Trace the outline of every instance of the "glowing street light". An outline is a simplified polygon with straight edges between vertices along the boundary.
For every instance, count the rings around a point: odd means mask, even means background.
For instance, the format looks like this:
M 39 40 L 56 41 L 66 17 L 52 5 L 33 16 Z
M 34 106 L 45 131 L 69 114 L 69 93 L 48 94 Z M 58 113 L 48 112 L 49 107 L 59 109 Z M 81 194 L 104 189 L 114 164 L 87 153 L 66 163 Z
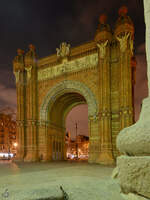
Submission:
M 13 144 L 15 148 L 16 146 L 17 148 L 18 144 L 16 142 Z

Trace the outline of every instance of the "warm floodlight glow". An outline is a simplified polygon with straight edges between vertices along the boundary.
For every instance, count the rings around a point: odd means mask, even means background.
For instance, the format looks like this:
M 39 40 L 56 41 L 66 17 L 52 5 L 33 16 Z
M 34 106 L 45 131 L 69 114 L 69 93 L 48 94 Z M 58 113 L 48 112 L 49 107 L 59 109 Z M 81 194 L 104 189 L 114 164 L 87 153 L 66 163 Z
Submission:
M 16 147 L 19 145 L 16 143 L 13 144 L 15 148 Z
M 14 156 L 13 153 L 6 153 L 0 152 L 0 157 L 6 158 L 11 157 L 12 158 Z

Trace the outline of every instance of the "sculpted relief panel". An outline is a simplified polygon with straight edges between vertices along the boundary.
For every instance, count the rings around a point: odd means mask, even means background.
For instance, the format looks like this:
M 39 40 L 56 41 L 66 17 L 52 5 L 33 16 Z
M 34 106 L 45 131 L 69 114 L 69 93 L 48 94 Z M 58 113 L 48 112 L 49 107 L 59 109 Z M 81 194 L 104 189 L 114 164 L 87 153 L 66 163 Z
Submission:
M 80 58 L 76 60 L 71 61 L 67 61 L 63 63 L 53 67 L 48 67 L 44 69 L 39 69 L 38 74 L 38 81 L 49 79 L 51 79 L 59 76 L 65 73 L 69 73 L 79 71 L 90 68 L 96 67 L 98 63 L 98 54 L 96 53 L 94 54 L 85 56 L 85 57 Z

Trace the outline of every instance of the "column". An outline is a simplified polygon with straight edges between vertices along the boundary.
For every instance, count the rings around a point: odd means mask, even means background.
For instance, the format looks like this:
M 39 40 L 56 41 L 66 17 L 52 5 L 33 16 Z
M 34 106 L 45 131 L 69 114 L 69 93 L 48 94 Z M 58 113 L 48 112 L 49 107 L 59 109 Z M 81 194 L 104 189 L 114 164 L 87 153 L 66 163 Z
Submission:
M 27 79 L 26 84 L 27 84 L 26 88 L 27 100 L 26 110 L 27 114 L 27 119 L 26 138 L 26 156 L 24 160 L 28 162 L 38 160 L 38 156 L 37 151 L 38 151 L 37 146 L 37 66 L 36 59 L 35 48 L 33 45 L 29 45 L 29 51 L 26 53 L 25 58 L 25 67 L 27 75 Z
M 110 43 L 107 39 L 105 42 L 102 42 L 98 44 L 99 50 L 99 74 L 100 80 L 99 84 L 100 100 L 100 111 L 99 115 L 100 121 L 100 154 L 98 158 L 97 157 L 97 162 L 101 164 L 113 164 L 114 162 L 114 160 L 112 154 L 112 148 L 111 129 L 111 113 L 110 94 Z
M 24 159 L 25 153 L 25 148 L 24 150 L 25 143 L 24 138 L 25 140 L 25 98 L 26 100 L 25 91 L 25 78 L 24 61 L 24 51 L 23 51 L 20 49 L 18 49 L 17 52 L 18 54 L 15 58 L 13 62 L 13 70 L 15 75 L 16 81 L 17 102 L 17 118 L 16 116 L 17 125 L 16 129 L 17 135 L 17 145 L 18 143 L 17 150 L 17 156 L 15 160 L 17 161 L 21 161 Z
M 120 130 L 133 124 L 133 110 L 132 93 L 132 79 L 131 58 L 130 45 L 129 41 L 131 37 L 130 33 L 129 33 L 124 32 L 121 37 L 117 36 L 117 38 L 120 44 Z

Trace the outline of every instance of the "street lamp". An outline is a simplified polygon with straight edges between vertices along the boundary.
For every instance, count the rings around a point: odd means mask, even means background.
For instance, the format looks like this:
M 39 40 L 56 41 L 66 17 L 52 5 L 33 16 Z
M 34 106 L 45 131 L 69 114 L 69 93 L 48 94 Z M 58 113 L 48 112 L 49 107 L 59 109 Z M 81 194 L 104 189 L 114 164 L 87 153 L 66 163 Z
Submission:
M 78 150 L 77 137 L 77 122 L 76 125 L 76 154 L 78 160 Z
M 15 142 L 14 144 L 13 144 L 15 148 L 19 145 Z

